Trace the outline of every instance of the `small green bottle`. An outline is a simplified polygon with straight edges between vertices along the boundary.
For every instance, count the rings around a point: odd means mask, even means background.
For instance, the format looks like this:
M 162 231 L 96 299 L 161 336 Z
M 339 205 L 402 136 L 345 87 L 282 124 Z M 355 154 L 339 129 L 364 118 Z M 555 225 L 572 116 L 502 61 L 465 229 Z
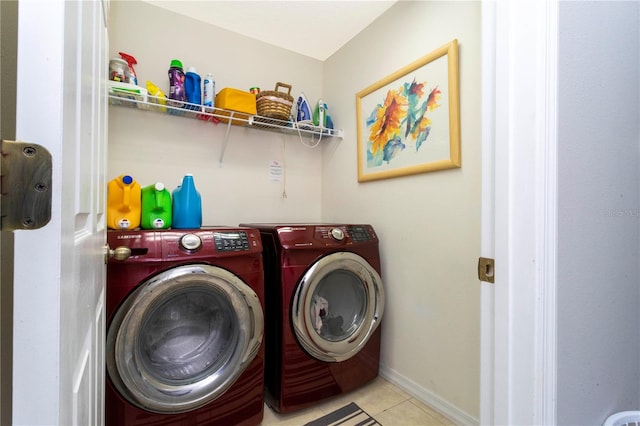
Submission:
M 171 195 L 162 182 L 157 182 L 156 184 L 147 186 L 141 189 L 142 194 L 141 229 L 167 229 L 171 227 L 172 221 L 172 206 Z

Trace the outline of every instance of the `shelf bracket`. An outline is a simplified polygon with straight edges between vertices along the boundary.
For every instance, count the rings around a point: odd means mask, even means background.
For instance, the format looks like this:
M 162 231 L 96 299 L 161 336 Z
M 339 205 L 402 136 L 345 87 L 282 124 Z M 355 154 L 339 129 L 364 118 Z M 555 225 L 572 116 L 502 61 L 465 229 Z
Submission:
M 225 132 L 225 136 L 223 142 L 219 159 L 219 167 L 223 167 L 223 161 L 226 149 L 228 142 L 232 120 L 234 114 L 231 110 L 230 114 L 229 119 L 227 123 L 227 127 Z

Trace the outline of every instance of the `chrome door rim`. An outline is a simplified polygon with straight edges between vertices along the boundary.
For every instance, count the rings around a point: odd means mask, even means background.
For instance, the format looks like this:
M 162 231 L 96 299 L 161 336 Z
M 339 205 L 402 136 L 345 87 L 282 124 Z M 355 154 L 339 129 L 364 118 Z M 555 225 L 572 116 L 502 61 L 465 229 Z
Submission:
M 383 315 L 385 299 L 385 295 L 380 276 L 363 257 L 349 252 L 337 252 L 325 256 L 312 265 L 303 276 L 297 285 L 292 302 L 291 312 L 294 331 L 299 342 L 310 355 L 319 360 L 329 362 L 338 362 L 347 360 L 357 354 L 368 341 L 379 325 Z M 323 277 L 332 272 L 340 270 L 348 271 L 356 275 L 365 288 L 367 302 L 365 315 L 361 327 L 346 339 L 338 341 L 330 341 L 323 338 L 317 333 L 311 321 L 311 299 Z
M 200 264 L 180 266 L 161 273 L 142 284 L 129 296 L 118 310 L 109 328 L 107 338 L 107 371 L 114 385 L 127 400 L 135 405 L 148 411 L 163 413 L 176 413 L 188 411 L 198 408 L 218 398 L 234 383 L 258 353 L 263 338 L 264 320 L 261 304 L 256 293 L 236 275 L 224 269 L 213 266 Z M 176 287 L 183 289 L 223 290 L 238 317 L 239 335 L 233 353 L 225 365 L 229 371 L 226 375 L 215 372 L 194 383 L 177 385 L 159 381 L 147 374 L 139 361 L 134 345 L 137 330 L 149 309 L 156 301 L 161 300 L 175 291 Z

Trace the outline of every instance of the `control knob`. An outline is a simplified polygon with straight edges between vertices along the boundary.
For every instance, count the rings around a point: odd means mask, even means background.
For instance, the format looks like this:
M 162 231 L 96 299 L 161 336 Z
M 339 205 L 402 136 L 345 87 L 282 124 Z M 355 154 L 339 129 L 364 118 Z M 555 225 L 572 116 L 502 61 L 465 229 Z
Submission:
M 189 251 L 194 251 L 200 248 L 202 244 L 201 239 L 197 235 L 193 234 L 186 234 L 180 238 L 180 243 L 181 247 Z
M 330 235 L 333 239 L 337 241 L 341 241 L 343 240 L 345 236 L 343 231 L 339 228 L 332 228 L 330 231 Z

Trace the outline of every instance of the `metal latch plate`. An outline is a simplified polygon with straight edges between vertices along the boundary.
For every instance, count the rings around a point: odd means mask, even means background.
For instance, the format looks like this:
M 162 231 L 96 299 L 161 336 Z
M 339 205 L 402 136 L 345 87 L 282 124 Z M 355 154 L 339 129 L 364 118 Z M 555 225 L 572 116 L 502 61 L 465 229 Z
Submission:
M 490 283 L 494 283 L 494 259 L 480 257 L 478 261 L 478 276 L 479 280 Z
M 52 159 L 49 151 L 40 145 L 31 143 L 2 140 L 0 164 L 1 188 L 1 229 L 5 231 L 38 229 L 47 224 L 51 218 L 51 207 Z

